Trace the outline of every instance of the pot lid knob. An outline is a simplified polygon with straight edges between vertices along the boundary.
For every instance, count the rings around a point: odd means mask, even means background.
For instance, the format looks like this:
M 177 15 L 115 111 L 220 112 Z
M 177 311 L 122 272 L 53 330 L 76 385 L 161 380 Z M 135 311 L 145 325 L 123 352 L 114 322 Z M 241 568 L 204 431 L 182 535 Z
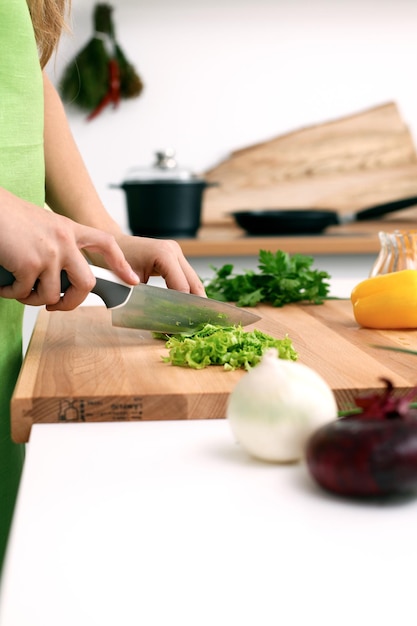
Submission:
M 156 159 L 155 166 L 162 169 L 172 169 L 177 168 L 177 162 L 175 156 L 175 151 L 171 148 L 167 148 L 167 149 L 155 152 Z
M 194 175 L 190 169 L 179 167 L 175 155 L 175 151 L 171 148 L 166 148 L 155 152 L 156 160 L 151 168 L 132 168 L 127 172 L 129 181 L 155 181 L 159 180 L 185 181 L 193 179 Z

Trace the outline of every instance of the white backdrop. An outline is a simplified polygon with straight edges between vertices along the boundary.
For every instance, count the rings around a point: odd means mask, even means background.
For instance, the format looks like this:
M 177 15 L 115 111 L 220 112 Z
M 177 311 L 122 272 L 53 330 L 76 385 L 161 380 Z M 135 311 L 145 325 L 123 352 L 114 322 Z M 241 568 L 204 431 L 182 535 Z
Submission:
M 144 81 L 145 89 L 140 98 L 123 102 L 117 111 L 109 110 L 88 124 L 83 114 L 71 106 L 67 109 L 74 134 L 98 190 L 110 211 L 125 229 L 127 222 L 123 191 L 109 189 L 109 184 L 122 181 L 127 168 L 150 164 L 157 149 L 172 146 L 177 150 L 179 161 L 198 172 L 211 167 L 234 150 L 302 127 L 347 115 L 392 100 L 396 102 L 413 135 L 417 136 L 417 90 L 415 85 L 417 54 L 417 2 L 410 0 L 113 0 L 114 18 L 119 44 Z M 47 69 L 55 83 L 61 77 L 63 68 L 92 35 L 93 0 L 73 0 L 72 34 L 62 40 L 57 56 Z

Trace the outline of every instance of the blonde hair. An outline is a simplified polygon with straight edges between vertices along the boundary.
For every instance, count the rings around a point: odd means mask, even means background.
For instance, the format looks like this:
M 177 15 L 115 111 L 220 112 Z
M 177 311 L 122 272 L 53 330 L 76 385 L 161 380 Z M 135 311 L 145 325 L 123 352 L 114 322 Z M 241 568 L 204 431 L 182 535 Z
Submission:
M 42 68 L 46 65 L 58 43 L 60 36 L 65 25 L 66 14 L 69 12 L 71 0 L 27 0 L 27 2 L 31 16 L 40 57 L 40 61 Z

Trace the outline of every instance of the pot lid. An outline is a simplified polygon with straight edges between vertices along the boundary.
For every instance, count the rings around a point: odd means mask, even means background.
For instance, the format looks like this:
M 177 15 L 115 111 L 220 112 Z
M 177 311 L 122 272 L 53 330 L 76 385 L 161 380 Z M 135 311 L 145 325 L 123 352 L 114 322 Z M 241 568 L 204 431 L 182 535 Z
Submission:
M 188 168 L 180 167 L 177 162 L 175 156 L 175 151 L 168 147 L 167 149 L 155 152 L 155 163 L 150 167 L 139 167 L 128 170 L 126 179 L 128 182 L 139 181 L 185 181 L 193 179 L 194 175 Z

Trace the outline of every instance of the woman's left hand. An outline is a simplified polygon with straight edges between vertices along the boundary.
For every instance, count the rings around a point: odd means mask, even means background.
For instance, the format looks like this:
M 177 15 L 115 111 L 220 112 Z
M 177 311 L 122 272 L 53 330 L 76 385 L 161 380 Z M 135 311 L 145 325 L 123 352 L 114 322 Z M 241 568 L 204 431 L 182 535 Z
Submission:
M 120 234 L 116 239 L 126 258 L 143 283 L 147 282 L 150 276 L 158 275 L 163 277 L 168 288 L 205 297 L 204 287 L 198 276 L 184 255 L 179 244 L 173 240 L 156 239 Z

